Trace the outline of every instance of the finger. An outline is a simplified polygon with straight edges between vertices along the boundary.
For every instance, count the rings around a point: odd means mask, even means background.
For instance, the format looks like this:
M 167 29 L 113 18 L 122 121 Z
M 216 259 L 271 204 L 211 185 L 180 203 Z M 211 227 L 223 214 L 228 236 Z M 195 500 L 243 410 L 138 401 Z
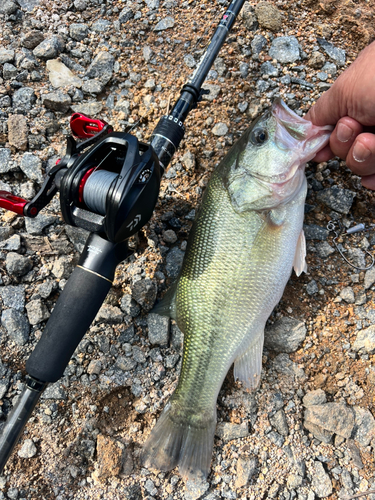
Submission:
M 356 174 L 362 176 L 369 176 L 375 173 L 375 135 L 370 133 L 363 133 L 358 135 L 346 158 L 346 165 Z
M 375 190 L 375 174 L 371 175 L 362 177 L 361 181 L 363 186 L 368 189 L 373 190 Z
M 363 129 L 362 125 L 358 122 L 352 118 L 348 117 L 342 117 L 338 122 L 336 126 L 331 135 L 329 144 L 332 151 L 335 155 L 343 159 L 346 158 L 356 139 L 358 135 L 362 133 Z
M 331 159 L 335 156 L 331 149 L 329 145 L 328 145 L 323 148 L 323 149 L 319 151 L 313 159 L 313 161 L 319 163 L 327 161 Z

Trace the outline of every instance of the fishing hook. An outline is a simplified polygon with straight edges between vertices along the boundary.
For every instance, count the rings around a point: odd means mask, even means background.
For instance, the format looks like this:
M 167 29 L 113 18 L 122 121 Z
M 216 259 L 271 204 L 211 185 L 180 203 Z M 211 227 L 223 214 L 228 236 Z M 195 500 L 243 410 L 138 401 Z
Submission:
M 375 260 L 373 255 L 367 250 L 364 251 L 371 257 L 371 262 L 369 266 L 365 267 L 360 267 L 355 265 L 347 259 L 341 250 L 336 240 L 343 232 L 343 227 L 340 221 L 336 221 L 330 220 L 327 225 L 327 230 L 334 233 L 333 243 L 335 247 L 347 264 L 354 268 L 358 270 L 362 270 L 366 271 L 370 269 L 374 266 Z M 366 228 L 364 224 L 362 223 L 357 225 L 350 228 L 345 231 L 345 234 L 353 234 L 360 231 L 368 231 L 374 228 Z

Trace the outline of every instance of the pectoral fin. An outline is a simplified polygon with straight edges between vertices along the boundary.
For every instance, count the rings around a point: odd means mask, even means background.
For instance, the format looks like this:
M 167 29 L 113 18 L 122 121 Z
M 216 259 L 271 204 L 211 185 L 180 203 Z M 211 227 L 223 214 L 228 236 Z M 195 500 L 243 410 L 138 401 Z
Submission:
M 153 308 L 151 312 L 155 314 L 158 314 L 162 316 L 166 316 L 176 320 L 176 301 L 177 285 L 176 281 L 168 290 L 161 301 L 155 306 Z
M 302 272 L 306 272 L 307 270 L 307 266 L 305 258 L 306 256 L 306 242 L 304 232 L 302 229 L 298 239 L 294 260 L 293 265 L 296 275 L 299 276 Z
M 245 351 L 237 357 L 234 363 L 234 378 L 240 380 L 249 391 L 256 389 L 259 385 L 262 365 L 262 357 L 264 337 L 264 331 L 262 331 Z

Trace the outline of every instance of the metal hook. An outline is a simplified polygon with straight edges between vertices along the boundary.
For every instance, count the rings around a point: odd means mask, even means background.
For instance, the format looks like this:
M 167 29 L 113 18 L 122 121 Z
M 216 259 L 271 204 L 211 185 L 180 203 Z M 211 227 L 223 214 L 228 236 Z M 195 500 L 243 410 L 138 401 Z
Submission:
M 371 264 L 366 267 L 360 267 L 355 265 L 347 259 L 341 250 L 337 242 L 336 241 L 338 237 L 342 234 L 343 228 L 342 224 L 338 221 L 334 221 L 330 220 L 327 225 L 327 230 L 334 233 L 333 243 L 335 247 L 347 264 L 348 264 L 355 269 L 367 271 L 373 267 L 375 262 L 374 256 L 367 250 L 364 251 L 371 257 Z M 373 228 L 366 229 L 365 225 L 362 223 L 346 230 L 346 234 L 352 234 L 361 231 L 367 231 Z

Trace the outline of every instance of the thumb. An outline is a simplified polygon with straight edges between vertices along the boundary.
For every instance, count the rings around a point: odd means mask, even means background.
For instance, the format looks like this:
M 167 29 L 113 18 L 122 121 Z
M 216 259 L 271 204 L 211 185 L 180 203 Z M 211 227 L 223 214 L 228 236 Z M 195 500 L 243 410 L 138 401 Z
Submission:
M 330 125 L 335 125 L 342 115 L 341 114 L 340 105 L 338 97 L 338 93 L 335 87 L 338 83 L 338 79 L 333 86 L 319 98 L 317 102 L 313 105 L 305 116 L 305 119 L 309 120 L 315 125 L 319 126 Z

